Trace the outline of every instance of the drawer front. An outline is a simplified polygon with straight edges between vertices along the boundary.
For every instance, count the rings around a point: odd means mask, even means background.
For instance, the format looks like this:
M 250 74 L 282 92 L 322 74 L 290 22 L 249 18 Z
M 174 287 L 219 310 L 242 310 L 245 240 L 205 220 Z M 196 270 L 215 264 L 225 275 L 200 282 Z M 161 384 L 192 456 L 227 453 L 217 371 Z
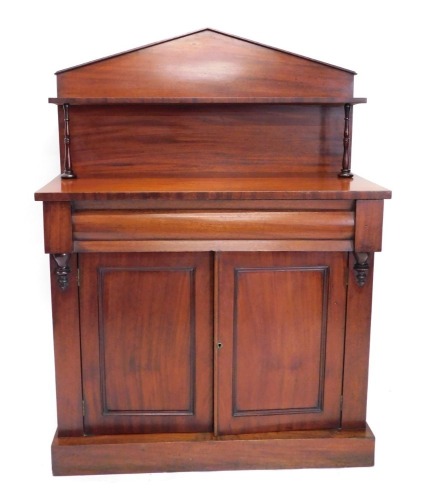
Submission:
M 355 217 L 353 211 L 179 211 L 88 210 L 75 212 L 72 217 L 74 241 L 171 240 L 352 240 L 354 236 Z

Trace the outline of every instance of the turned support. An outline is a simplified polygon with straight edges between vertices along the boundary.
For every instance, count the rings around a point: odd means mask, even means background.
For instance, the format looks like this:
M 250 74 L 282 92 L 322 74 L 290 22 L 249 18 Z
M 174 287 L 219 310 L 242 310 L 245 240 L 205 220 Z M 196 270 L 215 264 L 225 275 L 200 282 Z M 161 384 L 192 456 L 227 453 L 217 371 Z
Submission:
M 72 169 L 71 157 L 70 148 L 70 138 L 69 115 L 69 104 L 63 104 L 64 122 L 64 152 L 63 171 L 61 177 L 64 179 L 70 179 L 76 177 Z
M 343 149 L 342 171 L 339 173 L 339 177 L 346 178 L 352 178 L 353 174 L 351 173 L 350 160 L 350 117 L 351 105 L 347 102 L 344 107 L 344 122 Z

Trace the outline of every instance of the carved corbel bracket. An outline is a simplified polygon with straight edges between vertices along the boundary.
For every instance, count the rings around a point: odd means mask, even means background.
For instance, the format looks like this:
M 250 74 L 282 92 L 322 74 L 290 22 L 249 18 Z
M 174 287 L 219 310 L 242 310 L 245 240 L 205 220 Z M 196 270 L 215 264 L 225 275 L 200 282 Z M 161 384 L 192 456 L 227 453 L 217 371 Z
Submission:
M 57 277 L 57 282 L 59 286 L 63 291 L 67 289 L 69 284 L 69 275 L 71 271 L 69 266 L 69 262 L 72 254 L 62 253 L 64 254 L 52 254 L 54 260 L 56 264 L 55 273 Z
M 361 252 L 354 252 L 356 262 L 353 268 L 355 273 L 356 280 L 359 287 L 363 287 L 365 285 L 366 281 L 369 271 L 369 266 L 368 262 L 369 254 Z

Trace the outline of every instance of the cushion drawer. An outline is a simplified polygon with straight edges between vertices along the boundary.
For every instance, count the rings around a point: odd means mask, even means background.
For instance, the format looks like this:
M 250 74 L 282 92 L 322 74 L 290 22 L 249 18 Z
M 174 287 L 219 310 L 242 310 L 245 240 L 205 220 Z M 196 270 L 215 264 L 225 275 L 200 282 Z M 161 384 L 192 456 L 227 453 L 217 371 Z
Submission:
M 72 215 L 73 239 L 77 241 L 101 240 L 105 241 L 112 240 L 222 240 L 235 239 L 270 240 L 293 239 L 351 240 L 354 236 L 355 217 L 353 211 L 201 211 L 189 210 L 185 211 L 103 210 L 85 210 L 76 212 Z

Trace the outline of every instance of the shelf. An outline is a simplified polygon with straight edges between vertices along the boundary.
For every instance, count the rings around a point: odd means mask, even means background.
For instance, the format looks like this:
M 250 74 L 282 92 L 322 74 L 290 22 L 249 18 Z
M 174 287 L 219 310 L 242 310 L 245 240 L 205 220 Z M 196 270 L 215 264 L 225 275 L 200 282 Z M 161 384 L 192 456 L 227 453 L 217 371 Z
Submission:
M 39 201 L 113 200 L 127 199 L 140 200 L 159 199 L 174 200 L 320 200 L 384 199 L 392 197 L 390 191 L 357 176 L 351 179 L 342 179 L 335 175 L 303 177 L 282 175 L 266 177 L 224 177 L 218 178 L 202 177 L 162 178 L 158 177 L 114 178 L 101 177 L 64 180 L 58 177 L 36 193 L 35 198 Z
M 106 105 L 141 104 L 278 104 L 301 105 L 338 105 L 367 103 L 367 98 L 353 98 L 347 99 L 343 98 L 323 97 L 105 97 L 101 98 L 93 97 L 59 97 L 55 98 L 49 98 L 49 103 L 60 105 L 66 104 L 73 105 Z

